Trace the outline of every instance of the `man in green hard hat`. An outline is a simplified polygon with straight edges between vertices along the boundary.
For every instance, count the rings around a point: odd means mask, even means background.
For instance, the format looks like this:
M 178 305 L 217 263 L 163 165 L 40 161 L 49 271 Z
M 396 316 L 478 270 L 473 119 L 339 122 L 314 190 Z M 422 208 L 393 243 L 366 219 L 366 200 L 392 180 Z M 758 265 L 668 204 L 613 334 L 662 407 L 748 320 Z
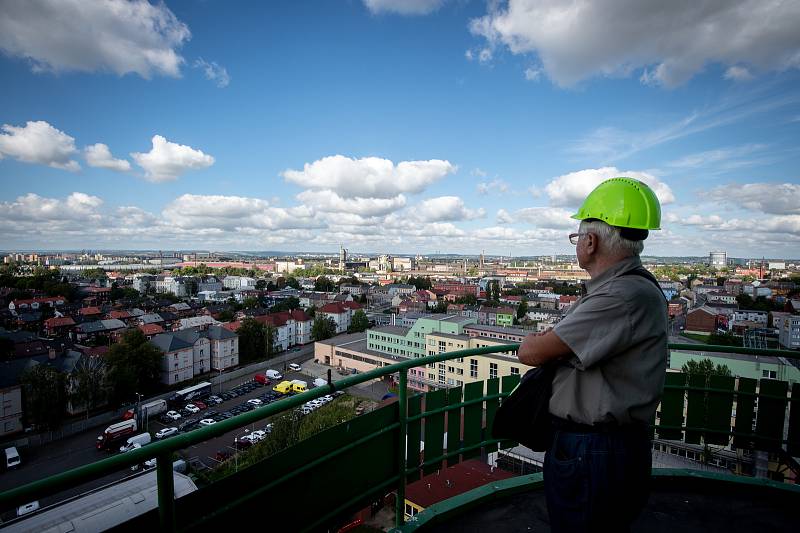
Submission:
M 641 181 L 621 177 L 605 181 L 591 192 L 573 218 L 581 221 L 578 231 L 568 237 L 576 249 L 579 264 L 590 274 L 585 293 L 552 330 L 540 335 L 529 335 L 520 346 L 518 357 L 522 363 L 533 366 L 552 362 L 557 365 L 549 407 L 553 422 L 553 438 L 544 460 L 545 490 L 552 531 L 626 531 L 647 502 L 651 467 L 651 446 L 649 426 L 661 398 L 667 362 L 667 309 L 665 297 L 654 277 L 642 267 L 639 255 L 650 230 L 660 230 L 660 205 L 654 192 Z

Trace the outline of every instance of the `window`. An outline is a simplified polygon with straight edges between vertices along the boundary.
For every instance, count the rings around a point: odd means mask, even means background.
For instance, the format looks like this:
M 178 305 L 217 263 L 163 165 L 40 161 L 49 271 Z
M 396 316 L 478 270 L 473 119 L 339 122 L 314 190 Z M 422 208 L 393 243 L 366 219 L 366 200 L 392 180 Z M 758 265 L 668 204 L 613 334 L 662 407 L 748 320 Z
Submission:
M 479 377 L 478 376 L 478 361 L 475 359 L 470 359 L 470 377 L 475 378 Z
M 456 370 L 456 374 L 459 375 L 463 375 L 464 372 L 462 368 L 457 368 Z
M 448 366 L 447 368 L 448 372 L 453 373 L 455 372 L 455 368 L 452 366 Z
M 762 370 L 762 377 L 764 378 L 773 379 L 777 379 L 777 372 L 773 370 Z
M 495 378 L 497 378 L 498 370 L 498 365 L 495 363 L 490 363 L 489 376 L 490 379 Z
M 511 367 L 510 370 L 511 375 L 519 375 L 520 373 L 520 371 L 518 367 Z

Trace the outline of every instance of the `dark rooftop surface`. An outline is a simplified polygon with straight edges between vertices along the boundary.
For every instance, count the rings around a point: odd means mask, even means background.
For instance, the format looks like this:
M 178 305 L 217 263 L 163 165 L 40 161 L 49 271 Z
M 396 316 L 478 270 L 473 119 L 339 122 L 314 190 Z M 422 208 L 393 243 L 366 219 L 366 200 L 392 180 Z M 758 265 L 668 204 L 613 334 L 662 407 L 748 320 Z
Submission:
M 631 527 L 633 533 L 704 533 L 709 532 L 742 533 L 797 532 L 797 511 L 800 495 L 756 486 L 727 483 L 712 483 L 690 478 L 654 478 L 654 486 L 648 505 Z M 543 489 L 534 490 L 481 504 L 465 513 L 451 518 L 444 523 L 423 529 L 423 531 L 471 533 L 507 533 L 524 531 L 535 532 L 549 532 L 550 528 Z

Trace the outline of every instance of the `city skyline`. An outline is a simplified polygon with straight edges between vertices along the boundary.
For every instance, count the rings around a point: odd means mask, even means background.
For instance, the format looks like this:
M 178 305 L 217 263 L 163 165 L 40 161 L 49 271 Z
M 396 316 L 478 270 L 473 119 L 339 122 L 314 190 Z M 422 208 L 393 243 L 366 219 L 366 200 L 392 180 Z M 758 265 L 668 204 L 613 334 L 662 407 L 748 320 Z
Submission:
M 662 229 L 645 242 L 644 256 L 702 257 L 721 248 L 731 257 L 792 258 L 800 247 L 800 149 L 800 75 L 798 67 L 800 13 L 795 7 L 746 2 L 710 4 L 705 12 L 688 6 L 668 13 L 631 8 L 630 1 L 609 2 L 603 10 L 585 2 L 566 15 L 550 2 L 393 1 L 385 0 L 230 5 L 218 2 L 35 2 L 7 2 L 0 10 L 0 73 L 5 81 L 0 116 L 0 206 L 6 214 L 0 224 L 0 247 L 11 250 L 60 249 L 153 249 L 268 250 L 336 252 L 338 248 L 429 255 L 434 252 L 515 257 L 573 253 L 566 236 L 578 226 L 570 217 L 580 201 L 600 180 L 622 174 L 644 180 L 654 188 L 663 204 Z M 681 48 L 681 39 L 702 25 L 712 36 Z M 774 26 L 757 24 L 768 14 Z

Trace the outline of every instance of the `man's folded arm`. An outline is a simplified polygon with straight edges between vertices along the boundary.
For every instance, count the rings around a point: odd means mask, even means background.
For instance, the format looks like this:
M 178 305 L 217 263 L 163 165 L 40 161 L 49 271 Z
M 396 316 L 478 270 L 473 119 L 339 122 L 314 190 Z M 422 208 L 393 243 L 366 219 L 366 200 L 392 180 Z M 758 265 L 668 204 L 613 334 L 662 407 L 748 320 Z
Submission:
M 556 334 L 552 329 L 541 335 L 531 334 L 526 337 L 520 346 L 518 353 L 518 359 L 524 364 L 531 366 L 539 366 L 553 360 L 572 355 L 572 351 Z

